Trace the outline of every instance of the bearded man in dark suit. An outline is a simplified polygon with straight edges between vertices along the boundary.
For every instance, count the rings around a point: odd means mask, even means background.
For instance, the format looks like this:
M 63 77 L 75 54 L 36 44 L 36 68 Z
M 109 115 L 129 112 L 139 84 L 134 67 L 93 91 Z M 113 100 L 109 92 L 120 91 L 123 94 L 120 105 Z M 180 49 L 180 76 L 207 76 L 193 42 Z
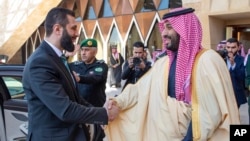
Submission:
M 62 61 L 64 51 L 68 51 L 70 52 L 74 50 L 74 44 L 73 44 L 78 36 L 77 25 L 75 18 L 74 12 L 70 10 L 62 8 L 54 8 L 49 11 L 44 23 L 46 35 L 45 39 L 28 60 L 25 66 L 23 77 L 23 84 L 28 102 L 28 115 L 29 119 L 28 132 L 28 141 L 44 141 L 48 140 L 59 141 L 89 141 L 88 131 L 84 123 L 93 124 L 108 124 L 108 115 L 110 115 L 104 107 L 92 107 L 83 99 L 79 96 L 75 79 L 69 69 L 67 69 L 67 62 Z

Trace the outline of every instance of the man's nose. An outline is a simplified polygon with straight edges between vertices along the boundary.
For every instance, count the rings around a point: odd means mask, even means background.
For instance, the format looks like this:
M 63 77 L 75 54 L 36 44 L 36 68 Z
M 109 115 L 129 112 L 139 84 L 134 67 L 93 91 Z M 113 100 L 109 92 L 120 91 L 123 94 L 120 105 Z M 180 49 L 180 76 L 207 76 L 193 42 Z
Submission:
M 169 31 L 167 28 L 164 28 L 163 32 L 162 33 L 163 35 L 167 35 Z
M 78 37 L 79 37 L 79 33 L 77 32 L 75 32 L 75 36 Z

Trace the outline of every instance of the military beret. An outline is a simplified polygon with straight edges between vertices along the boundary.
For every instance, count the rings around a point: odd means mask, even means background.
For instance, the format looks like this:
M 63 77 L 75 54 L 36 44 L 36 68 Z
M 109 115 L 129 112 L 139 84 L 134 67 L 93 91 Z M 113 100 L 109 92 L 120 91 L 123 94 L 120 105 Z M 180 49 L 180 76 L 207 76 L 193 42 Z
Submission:
M 86 39 L 82 41 L 80 45 L 81 49 L 83 47 L 97 47 L 97 41 L 94 39 Z

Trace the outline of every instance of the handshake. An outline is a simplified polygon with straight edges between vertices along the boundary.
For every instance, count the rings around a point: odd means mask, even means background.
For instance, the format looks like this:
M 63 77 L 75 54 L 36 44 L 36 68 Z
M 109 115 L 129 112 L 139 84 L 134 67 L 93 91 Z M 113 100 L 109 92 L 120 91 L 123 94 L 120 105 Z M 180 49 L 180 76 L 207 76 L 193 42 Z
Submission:
M 106 109 L 108 116 L 109 121 L 113 121 L 118 115 L 120 111 L 120 109 L 117 103 L 117 102 L 112 99 L 107 99 L 103 107 Z

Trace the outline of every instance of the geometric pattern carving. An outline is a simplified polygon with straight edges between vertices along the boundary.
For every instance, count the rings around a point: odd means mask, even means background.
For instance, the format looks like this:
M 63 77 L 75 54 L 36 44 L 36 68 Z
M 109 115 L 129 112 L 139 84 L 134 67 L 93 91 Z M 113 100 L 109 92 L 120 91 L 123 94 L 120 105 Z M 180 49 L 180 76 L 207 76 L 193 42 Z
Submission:
M 116 15 L 118 16 L 119 15 L 133 14 L 133 11 L 130 4 L 128 0 L 120 0 L 116 9 L 115 14 Z
M 88 0 L 78 0 L 76 1 L 76 5 L 77 5 L 79 9 L 80 16 L 82 19 L 85 14 L 87 8 Z
M 154 4 L 156 8 L 157 10 L 159 6 L 159 5 L 161 1 L 162 0 L 153 0 Z
M 140 29 L 143 39 L 145 40 L 147 36 L 149 29 L 155 16 L 156 12 L 154 10 L 153 12 L 139 13 L 135 14 L 135 17 Z
M 92 4 L 94 10 L 97 17 L 99 17 L 99 12 L 100 14 L 101 7 L 103 4 L 103 0 L 90 0 L 92 1 L 88 1 Z
M 248 17 L 241 14 L 244 11 L 249 13 L 249 1 L 245 0 L 242 3 L 243 9 L 237 8 L 238 7 L 242 7 L 235 4 L 236 0 L 222 0 L 228 3 L 226 7 L 220 8 L 220 2 L 213 0 L 208 1 L 194 0 L 120 0 L 49 0 L 45 1 L 42 1 L 35 7 L 33 11 L 29 11 L 29 7 L 25 9 L 20 9 L 20 14 L 26 10 L 30 12 L 25 12 L 28 16 L 24 16 L 21 23 L 16 27 L 8 38 L 9 39 L 4 40 L 0 48 L 1 54 L 9 55 L 9 61 L 16 60 L 17 57 L 24 62 L 39 44 L 41 39 L 43 39 L 45 34 L 43 24 L 46 15 L 49 10 L 54 7 L 64 7 L 73 10 L 76 14 L 77 17 L 81 17 L 82 22 L 78 23 L 80 25 L 81 37 L 77 38 L 79 43 L 79 40 L 91 37 L 97 37 L 99 41 L 108 40 L 114 32 L 114 28 L 119 41 L 119 47 L 124 55 L 131 51 L 126 50 L 128 37 L 131 37 L 136 39 L 142 40 L 150 47 L 154 46 L 157 47 L 162 46 L 160 42 L 160 35 L 157 28 L 158 28 L 157 24 L 164 14 L 169 13 L 169 8 L 182 6 L 182 1 L 185 2 L 184 7 L 190 7 L 195 8 L 197 14 L 202 14 L 201 17 L 205 18 L 202 11 L 209 12 L 213 12 L 214 10 L 229 14 L 232 13 L 240 14 L 240 17 L 247 19 Z M 209 28 L 205 28 L 204 32 L 209 35 L 208 40 L 204 42 L 210 45 L 210 38 Z M 13 14 L 12 11 L 8 11 L 4 10 L 2 15 Z M 202 9 L 202 5 L 208 5 L 211 7 L 207 9 Z M 104 61 L 109 54 L 104 52 Z M 107 47 L 106 43 L 102 43 L 103 47 Z M 0 32 L 5 35 L 6 30 Z M 109 12 L 104 14 L 107 8 Z M 207 17 L 206 20 L 200 19 L 207 23 Z M 116 25 L 112 24 L 114 19 Z M 227 17 L 224 17 L 227 23 Z M 241 24 L 245 24 L 245 22 L 240 22 Z M 217 7 L 216 9 L 212 8 L 215 6 Z M 1 3 L 1 6 L 6 5 Z M 6 25 L 1 25 L 5 28 Z M 104 51 L 108 49 L 103 48 Z M 233 9 L 233 11 L 229 10 Z
M 125 39 L 125 37 L 128 31 L 128 29 L 132 20 L 133 15 L 125 15 L 121 16 L 117 16 L 115 19 L 119 30 L 121 35 L 122 39 Z
M 109 0 L 110 4 L 112 10 L 114 15 L 116 15 L 116 10 L 120 0 Z
M 92 34 L 94 30 L 94 28 L 96 24 L 96 20 L 85 20 L 84 19 L 83 24 L 87 37 L 91 37 Z
M 139 0 L 129 0 L 131 6 L 133 11 L 135 12 L 137 5 Z
M 112 24 L 113 18 L 112 17 L 110 18 L 99 18 L 98 20 L 98 24 L 100 28 L 101 32 L 103 36 L 103 37 L 105 41 L 107 37 L 110 30 Z

